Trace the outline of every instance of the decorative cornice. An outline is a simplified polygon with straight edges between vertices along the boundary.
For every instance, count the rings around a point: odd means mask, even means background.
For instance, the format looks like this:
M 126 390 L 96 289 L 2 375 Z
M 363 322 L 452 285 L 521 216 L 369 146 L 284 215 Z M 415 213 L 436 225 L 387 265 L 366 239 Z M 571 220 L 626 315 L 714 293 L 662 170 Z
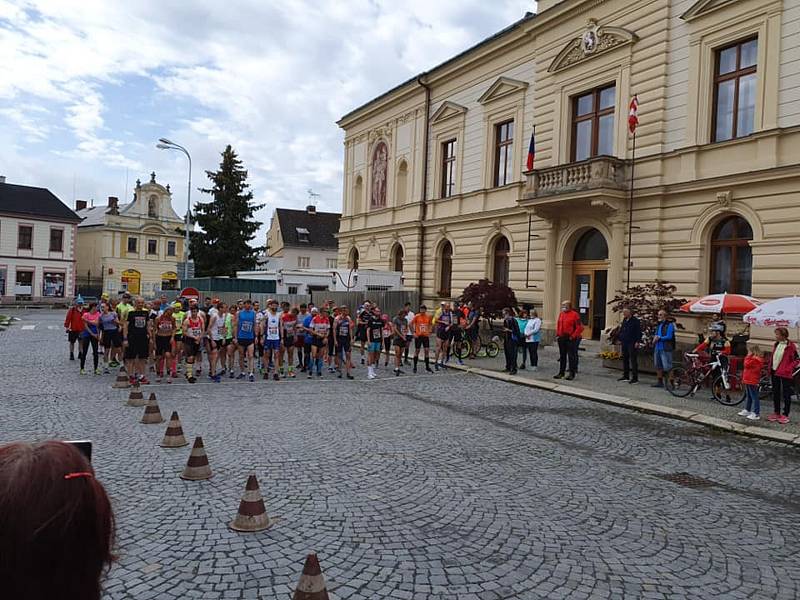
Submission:
M 463 117 L 468 109 L 463 106 L 450 101 L 445 101 L 434 113 L 431 118 L 431 125 L 443 122 L 456 117 Z
M 680 17 L 682 20 L 689 21 L 707 14 L 716 10 L 732 4 L 738 0 L 698 0 L 684 13 Z
M 557 72 L 589 59 L 594 56 L 599 55 L 619 47 L 638 42 L 638 36 L 632 32 L 622 28 L 607 26 L 598 26 L 594 19 L 590 19 L 584 32 L 581 36 L 570 41 L 559 53 L 548 68 L 548 72 Z
M 528 87 L 528 83 L 523 81 L 501 76 L 479 97 L 478 102 L 483 105 L 497 100 L 518 92 L 523 91 Z

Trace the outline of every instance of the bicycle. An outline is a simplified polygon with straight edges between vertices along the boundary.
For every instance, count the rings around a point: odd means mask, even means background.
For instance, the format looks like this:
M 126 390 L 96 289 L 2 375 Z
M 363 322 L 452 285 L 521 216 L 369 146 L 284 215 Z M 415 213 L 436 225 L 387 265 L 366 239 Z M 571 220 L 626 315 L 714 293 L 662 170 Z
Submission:
M 494 358 L 499 355 L 501 342 L 500 337 L 489 321 L 489 331 L 490 337 L 487 341 L 482 340 L 480 333 L 475 340 L 471 340 L 465 337 L 458 350 L 457 357 L 463 360 L 473 355 L 479 358 Z
M 711 382 L 711 388 L 714 399 L 724 405 L 729 406 L 735 406 L 742 402 L 745 396 L 745 389 L 738 374 L 729 373 L 727 357 L 718 354 L 713 360 L 705 361 L 698 353 L 688 353 L 684 355 L 688 363 L 687 367 L 679 366 L 674 368 L 670 373 L 667 379 L 668 383 L 667 389 L 673 396 L 682 397 L 693 396 L 702 384 L 714 373 L 718 373 Z

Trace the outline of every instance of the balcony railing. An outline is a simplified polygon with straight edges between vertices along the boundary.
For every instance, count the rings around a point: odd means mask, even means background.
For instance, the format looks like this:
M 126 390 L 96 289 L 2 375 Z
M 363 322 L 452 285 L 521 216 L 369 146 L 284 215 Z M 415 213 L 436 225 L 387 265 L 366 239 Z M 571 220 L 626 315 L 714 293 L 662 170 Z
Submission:
M 627 162 L 618 158 L 607 156 L 599 156 L 588 160 L 535 170 L 528 173 L 525 194 L 525 198 L 542 198 L 562 194 L 603 189 L 620 190 L 625 190 L 627 185 Z

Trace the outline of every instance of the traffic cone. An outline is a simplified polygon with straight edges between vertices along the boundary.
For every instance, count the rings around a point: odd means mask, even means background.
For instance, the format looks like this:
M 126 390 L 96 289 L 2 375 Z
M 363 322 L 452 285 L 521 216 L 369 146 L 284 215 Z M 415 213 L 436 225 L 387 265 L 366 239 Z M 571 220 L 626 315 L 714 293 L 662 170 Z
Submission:
M 134 386 L 131 390 L 126 405 L 134 407 L 141 407 L 146 406 L 147 403 L 144 399 L 143 394 L 141 390 L 138 386 Z
M 316 553 L 312 553 L 307 556 L 301 577 L 293 596 L 293 600 L 329 600 L 329 596 L 327 591 L 325 582 Z
M 270 523 L 260 491 L 256 475 L 252 474 L 248 478 L 244 494 L 240 503 L 237 516 L 229 525 L 232 530 L 243 532 L 252 532 L 259 531 L 269 528 Z
M 155 424 L 162 423 L 164 420 L 161 414 L 156 398 L 155 393 L 151 393 L 149 398 L 143 415 L 140 423 L 145 424 Z
M 186 466 L 180 477 L 186 480 L 200 480 L 209 479 L 212 475 L 208 460 L 201 437 L 197 435 Z
M 188 445 L 188 443 L 184 436 L 181 423 L 178 416 L 178 412 L 174 411 L 171 416 L 166 432 L 160 446 L 167 448 L 176 448 Z
M 120 369 L 120 370 L 112 387 L 118 389 L 126 389 L 130 387 L 130 384 L 128 375 L 124 365 Z

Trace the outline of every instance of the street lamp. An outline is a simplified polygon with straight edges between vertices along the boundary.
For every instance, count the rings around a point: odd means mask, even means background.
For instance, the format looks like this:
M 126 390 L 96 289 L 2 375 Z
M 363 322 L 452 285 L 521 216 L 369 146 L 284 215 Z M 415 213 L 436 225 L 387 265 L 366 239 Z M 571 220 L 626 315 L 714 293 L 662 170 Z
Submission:
M 190 153 L 183 147 L 165 138 L 159 138 L 159 142 L 155 147 L 166 150 L 176 150 L 185 154 L 188 160 L 189 165 L 188 176 L 187 201 L 187 209 L 185 219 L 185 239 L 183 256 L 184 262 L 184 280 L 187 280 L 189 275 L 188 261 L 189 251 L 189 225 L 191 209 L 191 185 L 192 163 Z

